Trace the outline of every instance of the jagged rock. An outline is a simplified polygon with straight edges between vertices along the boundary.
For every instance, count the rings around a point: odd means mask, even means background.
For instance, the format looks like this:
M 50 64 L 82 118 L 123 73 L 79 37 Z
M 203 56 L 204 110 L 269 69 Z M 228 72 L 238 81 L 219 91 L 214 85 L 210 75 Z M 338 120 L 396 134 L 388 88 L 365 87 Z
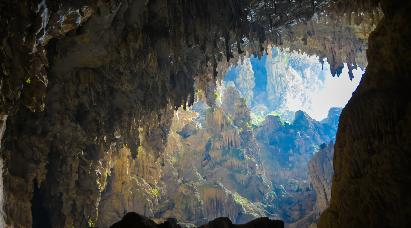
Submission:
M 320 150 L 316 153 L 314 155 L 310 161 L 308 166 L 310 179 L 316 193 L 316 201 L 317 213 L 321 213 L 329 207 L 331 196 L 331 185 L 333 173 L 333 165 L 332 167 L 334 148 L 334 143 L 333 142 L 321 145 Z
M 325 120 L 321 122 L 314 120 L 301 110 L 295 113 L 295 120 L 291 124 L 283 122 L 279 116 L 268 116 L 264 122 L 256 130 L 257 141 L 261 148 L 261 156 L 266 174 L 272 182 L 277 196 L 277 200 L 276 204 L 280 209 L 280 217 L 287 223 L 294 223 L 303 219 L 313 213 L 315 202 L 315 190 L 311 187 L 307 169 L 308 165 L 311 158 L 318 148 L 318 145 L 328 142 L 334 138 L 337 126 L 328 124 L 330 123 Z M 339 112 L 331 111 L 329 117 L 331 119 L 338 118 Z M 314 216 L 311 221 L 315 220 Z
M 333 127 L 333 129 L 336 133 L 339 121 L 339 118 L 341 114 L 342 110 L 342 108 L 331 108 L 328 113 L 327 118 L 326 118 L 320 122 L 323 123 L 327 124 L 331 127 Z
M 315 14 L 312 20 L 305 23 L 301 23 L 286 30 L 282 34 L 284 46 L 297 51 L 319 56 L 321 62 L 325 57 L 330 65 L 330 69 L 333 76 L 341 74 L 344 63 L 348 63 L 348 67 L 350 78 L 354 77 L 353 76 L 352 70 L 358 67 L 365 68 L 367 65 L 366 52 L 368 44 L 368 36 L 375 28 L 377 24 L 382 17 L 382 13 L 376 6 L 366 14 L 360 10 L 344 12 L 344 9 L 336 9 L 337 13 L 325 13 Z

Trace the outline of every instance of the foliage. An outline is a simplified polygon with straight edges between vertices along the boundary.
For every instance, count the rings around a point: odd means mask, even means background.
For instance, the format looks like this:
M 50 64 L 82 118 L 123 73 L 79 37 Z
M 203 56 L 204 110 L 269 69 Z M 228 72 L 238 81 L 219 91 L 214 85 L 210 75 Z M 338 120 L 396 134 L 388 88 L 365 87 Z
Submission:
M 95 224 L 93 220 L 91 219 L 93 218 L 89 218 L 87 222 L 88 223 L 88 227 L 91 228 L 95 227 Z
M 275 116 L 275 117 L 279 117 L 280 122 L 282 126 L 286 126 L 285 125 L 287 121 L 286 120 L 282 118 L 281 114 L 275 111 L 270 112 L 268 115 Z
M 176 156 L 171 156 L 170 161 L 173 165 L 177 163 L 178 160 Z
M 264 121 L 265 120 L 265 116 L 261 114 L 256 114 L 258 113 L 251 112 L 251 122 L 252 126 L 256 126 L 257 127 L 261 125 Z
M 234 201 L 237 203 L 243 206 L 246 206 L 250 204 L 249 200 L 247 198 L 243 197 L 236 192 L 233 193 Z
M 153 198 L 156 198 L 160 196 L 160 189 L 156 188 L 157 187 L 153 187 L 148 191 L 149 195 Z

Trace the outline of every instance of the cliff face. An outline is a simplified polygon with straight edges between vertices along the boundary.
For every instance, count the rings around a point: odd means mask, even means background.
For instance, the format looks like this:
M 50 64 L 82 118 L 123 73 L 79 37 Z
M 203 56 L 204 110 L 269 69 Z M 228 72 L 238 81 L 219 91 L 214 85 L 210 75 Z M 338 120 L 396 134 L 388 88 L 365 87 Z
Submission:
M 256 134 L 257 140 L 262 149 L 261 152 L 262 161 L 268 177 L 272 182 L 278 197 L 276 204 L 280 208 L 281 218 L 287 223 L 293 223 L 303 219 L 313 213 L 316 202 L 316 195 L 317 189 L 312 187 L 307 169 L 314 153 L 319 149 L 319 145 L 331 141 L 335 135 L 337 126 L 334 124 L 330 124 L 332 119 L 338 118 L 339 114 L 338 109 L 331 109 L 329 117 L 321 123 L 312 119 L 306 114 L 300 111 L 295 114 L 295 119 L 293 123 L 282 122 L 278 116 L 268 116 L 261 126 L 256 129 Z M 309 222 L 315 222 L 314 218 Z
M 232 89 L 224 93 L 227 97 L 236 99 L 224 99 L 223 106 L 213 108 L 197 103 L 194 107 L 197 111 L 178 109 L 173 118 L 164 152 L 156 157 L 152 155 L 154 151 L 147 147 L 148 140 L 142 137 L 136 160 L 131 159 L 130 149 L 122 149 L 117 156 L 111 151 L 109 176 L 107 180 L 107 186 L 102 193 L 99 209 L 101 213 L 97 222 L 98 227 L 105 227 L 121 219 L 125 212 L 134 211 L 159 221 L 173 216 L 182 222 L 199 225 L 218 217 L 227 216 L 235 223 L 243 223 L 255 218 L 266 215 L 263 205 L 274 199 L 270 196 L 271 186 L 264 175 L 260 161 L 257 146 L 249 125 L 249 112 L 242 99 L 236 90 Z
M 283 123 L 278 117 L 270 116 L 260 128 L 251 125 L 250 111 L 245 101 L 235 87 L 229 86 L 221 91 L 221 104 L 215 107 L 209 107 L 203 102 L 196 102 L 190 110 L 177 109 L 169 131 L 164 152 L 157 157 L 152 156 L 145 138 L 140 138 L 141 142 L 136 160 L 131 159 L 130 149 L 121 149 L 118 156 L 110 150 L 110 161 L 106 186 L 102 193 L 99 208 L 100 213 L 96 224 L 101 228 L 118 221 L 126 212 L 133 211 L 161 222 L 170 217 L 187 224 L 201 225 L 218 217 L 227 217 L 235 223 L 244 223 L 258 217 L 267 216 L 281 218 L 287 223 L 296 222 L 314 213 L 315 194 L 307 174 L 308 161 L 317 149 L 319 143 L 329 141 L 335 134 L 337 122 L 333 122 L 339 115 L 338 109 L 332 109 L 328 118 L 321 123 L 312 119 L 303 112 L 298 112 L 296 120 L 291 125 Z M 310 220 L 311 224 L 318 216 Z
M 328 144 L 322 144 L 319 151 L 313 156 L 309 163 L 309 175 L 311 183 L 315 189 L 316 195 L 316 206 L 315 211 L 317 216 L 329 207 L 331 196 L 331 188 L 333 173 L 333 165 L 334 143 L 332 142 Z
M 330 208 L 323 213 L 320 220 L 319 227 L 407 227 L 411 225 L 409 217 L 411 201 L 408 189 L 411 183 L 409 175 L 411 166 L 409 157 L 411 129 L 410 97 L 411 81 L 409 65 L 411 61 L 410 49 L 411 29 L 409 25 L 411 19 L 410 15 L 411 5 L 410 1 L 381 1 L 384 17 L 370 37 L 369 42 L 369 48 L 367 52 L 368 68 L 359 87 L 343 111 L 340 120 L 339 129 L 337 135 L 334 156 L 334 174 L 332 188 Z

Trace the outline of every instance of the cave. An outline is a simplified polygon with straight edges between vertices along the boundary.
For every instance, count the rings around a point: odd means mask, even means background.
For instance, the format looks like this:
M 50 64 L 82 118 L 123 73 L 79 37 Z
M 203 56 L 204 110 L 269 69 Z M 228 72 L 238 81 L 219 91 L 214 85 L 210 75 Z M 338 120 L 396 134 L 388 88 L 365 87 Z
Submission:
M 411 2 L 406 0 L 166 0 L 18 0 L 0 1 L 0 169 L 0 227 L 321 227 L 411 227 L 411 175 L 411 102 L 410 50 L 411 42 Z M 347 83 L 355 83 L 341 109 L 324 109 L 326 101 Z M 308 95 L 299 96 L 295 93 L 306 91 L 306 95 L 316 93 L 316 101 L 323 106 L 294 107 L 295 100 L 306 102 Z M 317 91 L 327 80 L 341 80 L 326 94 Z

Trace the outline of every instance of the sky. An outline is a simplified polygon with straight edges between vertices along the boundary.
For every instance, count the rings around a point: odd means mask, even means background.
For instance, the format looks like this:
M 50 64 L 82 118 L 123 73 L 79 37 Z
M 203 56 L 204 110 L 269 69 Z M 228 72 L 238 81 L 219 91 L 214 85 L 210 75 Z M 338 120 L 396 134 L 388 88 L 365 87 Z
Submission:
M 329 109 L 333 107 L 344 107 L 359 84 L 364 71 L 359 68 L 353 71 L 354 79 L 350 80 L 347 66 L 345 65 L 341 75 L 332 77 L 329 64 L 325 61 L 323 66 L 319 61 L 318 56 L 309 56 L 303 53 L 282 51 L 274 47 L 273 52 L 273 57 L 264 56 L 260 59 L 250 56 L 250 60 L 244 61 L 231 69 L 224 78 L 226 82 L 234 82 L 237 88 L 247 100 L 250 100 L 250 96 L 254 96 L 253 101 L 249 103 L 251 109 L 255 107 L 263 105 L 269 109 L 267 113 L 272 112 L 283 114 L 286 119 L 290 120 L 289 113 L 301 110 L 305 112 L 313 118 L 319 121 L 327 117 Z
M 359 84 L 361 77 L 364 72 L 359 68 L 353 71 L 354 75 L 354 79 L 352 81 L 349 79 L 347 66 L 345 65 L 342 75 L 338 77 L 334 77 L 329 73 L 325 78 L 324 83 L 322 88 L 315 92 L 311 94 L 312 105 L 303 111 L 307 112 L 313 119 L 320 120 L 326 118 L 328 113 L 328 110 L 333 107 L 344 107 L 352 96 L 352 94 L 355 90 Z M 300 104 L 291 104 L 290 102 L 289 106 L 297 106 Z

